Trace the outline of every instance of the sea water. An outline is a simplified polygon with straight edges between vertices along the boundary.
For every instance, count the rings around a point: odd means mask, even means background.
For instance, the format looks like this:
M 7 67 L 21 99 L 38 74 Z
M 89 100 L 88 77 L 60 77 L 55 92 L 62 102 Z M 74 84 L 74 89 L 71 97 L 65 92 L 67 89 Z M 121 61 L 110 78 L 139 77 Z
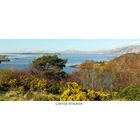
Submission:
M 113 57 L 112 55 L 104 54 L 60 54 L 59 57 L 63 59 L 67 59 L 67 61 L 66 68 L 64 70 L 69 73 L 70 72 L 77 70 L 78 69 L 74 68 L 73 68 L 69 66 L 81 64 L 82 63 L 86 61 L 86 60 L 103 61 L 108 61 L 114 58 Z M 10 60 L 11 61 L 6 62 L 2 62 L 0 65 L 0 69 L 16 69 L 20 70 L 25 69 L 29 69 L 31 66 L 32 61 L 36 59 L 42 55 L 30 54 L 5 54 L 3 55 L 7 55 Z

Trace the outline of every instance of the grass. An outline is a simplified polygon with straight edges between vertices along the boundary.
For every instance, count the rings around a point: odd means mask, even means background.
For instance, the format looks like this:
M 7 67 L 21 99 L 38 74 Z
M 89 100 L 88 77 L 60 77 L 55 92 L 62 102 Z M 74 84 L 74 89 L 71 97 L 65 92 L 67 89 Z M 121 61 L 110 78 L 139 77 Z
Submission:
M 5 94 L 7 93 L 3 91 L 0 91 L 0 101 L 10 101 L 9 96 L 8 98 Z
M 20 101 L 24 100 L 16 96 L 10 97 L 9 97 L 5 94 L 8 92 L 0 91 L 0 101 Z

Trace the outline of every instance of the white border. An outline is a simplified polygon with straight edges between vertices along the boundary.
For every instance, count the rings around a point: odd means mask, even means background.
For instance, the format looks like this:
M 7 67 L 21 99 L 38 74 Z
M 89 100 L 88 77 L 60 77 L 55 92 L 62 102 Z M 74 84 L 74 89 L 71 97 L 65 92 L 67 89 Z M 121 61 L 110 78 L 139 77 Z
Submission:
M 3 39 L 7 38 L 14 39 L 12 38 L 18 39 L 16 38 L 25 39 L 52 39 L 50 38 L 59 39 L 75 39 L 73 38 L 80 39 L 107 39 L 105 38 L 112 39 L 117 39 L 121 38 L 126 39 L 139 39 L 140 33 L 140 27 L 139 12 L 140 14 L 139 5 L 139 0 L 80 0 L 0 0 L 0 38 Z

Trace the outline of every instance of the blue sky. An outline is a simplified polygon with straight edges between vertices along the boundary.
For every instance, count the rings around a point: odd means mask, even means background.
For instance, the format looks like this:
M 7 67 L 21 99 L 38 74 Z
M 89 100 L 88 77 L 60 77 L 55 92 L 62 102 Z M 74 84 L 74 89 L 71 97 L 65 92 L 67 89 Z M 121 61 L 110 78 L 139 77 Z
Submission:
M 88 39 L 90 40 L 86 39 L 0 39 L 0 52 L 23 52 L 42 51 L 50 51 L 54 52 L 68 50 L 76 50 L 87 51 L 106 50 L 112 49 L 129 45 L 134 44 L 140 44 L 140 39 Z

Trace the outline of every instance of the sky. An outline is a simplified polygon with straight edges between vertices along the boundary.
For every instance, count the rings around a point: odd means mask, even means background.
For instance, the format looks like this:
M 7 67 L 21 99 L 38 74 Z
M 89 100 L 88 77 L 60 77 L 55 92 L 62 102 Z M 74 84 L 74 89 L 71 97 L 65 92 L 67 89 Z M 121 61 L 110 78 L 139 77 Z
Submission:
M 134 44 L 140 44 L 140 39 L 88 39 L 90 40 L 86 39 L 0 39 L 0 53 L 9 52 L 34 52 L 38 51 L 47 52 L 56 52 L 68 50 L 72 50 L 89 51 L 108 50 L 126 46 Z

